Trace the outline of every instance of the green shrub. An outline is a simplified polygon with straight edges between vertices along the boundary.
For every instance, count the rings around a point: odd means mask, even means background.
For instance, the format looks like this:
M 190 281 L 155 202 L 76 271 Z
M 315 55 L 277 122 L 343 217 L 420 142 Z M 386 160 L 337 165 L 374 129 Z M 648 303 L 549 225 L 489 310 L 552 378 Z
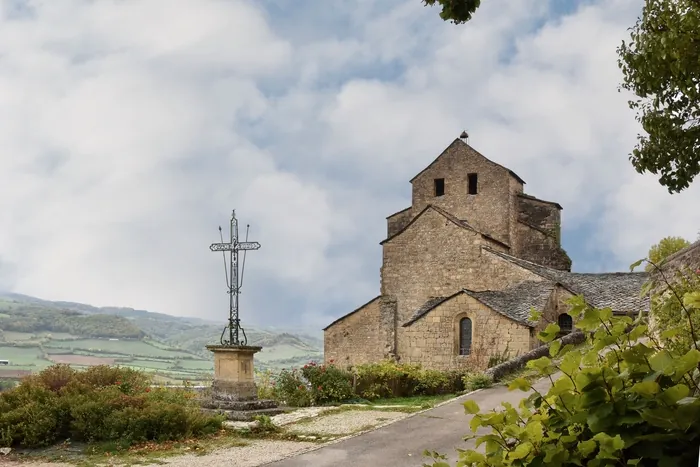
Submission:
M 258 374 L 257 383 L 256 381 L 257 389 L 258 399 L 262 400 L 271 399 L 278 399 L 277 389 L 276 385 L 276 381 L 272 371 L 268 370 Z
M 321 404 L 335 402 L 343 402 L 352 399 L 354 395 L 352 384 L 352 375 L 348 372 L 340 369 L 332 364 L 327 365 L 311 362 L 302 367 L 302 375 L 308 382 L 311 388 L 312 397 L 315 404 Z
M 543 342 L 550 343 L 550 355 L 528 362 L 527 367 L 538 371 L 539 375 L 551 377 L 559 370 L 564 374 L 555 380 L 546 393 L 536 391 L 521 402 L 518 408 L 504 402 L 500 410 L 482 414 L 473 399 L 464 403 L 465 411 L 474 415 L 470 425 L 474 433 L 482 427 L 491 429 L 491 433 L 467 438 L 477 438 L 477 446 L 484 444 L 484 452 L 468 449 L 459 453 L 459 466 L 562 466 L 579 465 L 592 467 L 614 465 L 671 466 L 697 466 L 700 435 L 700 351 L 695 347 L 685 352 L 660 346 L 648 330 L 643 316 L 634 321 L 628 316 L 614 316 L 610 309 L 594 309 L 587 306 L 582 297 L 575 297 L 571 302 L 570 314 L 575 318 L 576 327 L 587 333 L 587 347 L 574 348 L 554 340 L 560 329 L 556 324 L 550 324 L 539 336 Z M 692 312 L 700 311 L 700 290 L 686 292 L 682 297 L 684 306 Z M 526 391 L 533 389 L 525 378 L 517 378 L 508 388 Z M 446 466 L 445 456 L 435 453 L 425 452 L 436 460 L 433 466 Z M 552 358 L 561 359 L 557 365 Z
M 463 383 L 465 390 L 472 391 L 485 388 L 491 387 L 493 383 L 493 379 L 487 375 L 482 373 L 471 373 L 463 376 Z
M 454 393 L 462 390 L 463 386 L 460 373 L 453 371 L 448 372 L 421 368 L 421 365 L 407 364 L 401 364 L 388 360 L 383 362 L 360 365 L 355 368 L 356 383 L 355 392 L 364 399 L 373 400 L 381 398 L 402 397 L 425 395 L 434 395 Z
M 297 369 L 287 370 L 286 369 L 281 371 L 277 379 L 276 384 L 275 391 L 281 401 L 286 404 L 293 407 L 307 407 L 312 405 L 312 394 L 306 381 Z
M 26 379 L 17 387 L 0 395 L 0 446 L 36 447 L 49 445 L 68 438 L 78 441 L 117 441 L 124 444 L 136 442 L 173 440 L 191 436 L 210 434 L 221 429 L 223 418 L 207 416 L 201 412 L 192 392 L 183 390 L 150 389 L 148 376 L 133 370 L 106 366 L 93 367 L 85 371 L 76 371 L 64 365 L 56 365 Z
M 673 281 L 672 287 L 665 283 L 659 284 L 649 283 L 648 288 L 659 286 L 661 290 L 651 296 L 651 315 L 654 321 L 654 329 L 664 330 L 658 335 L 665 347 L 679 353 L 689 350 L 694 347 L 693 329 L 700 339 L 700 309 L 684 306 L 683 297 L 695 291 L 700 291 L 700 271 L 683 270 L 676 273 L 674 277 L 667 278 Z M 688 314 L 692 323 L 689 327 Z
M 494 354 L 490 356 L 488 361 L 487 368 L 491 368 L 507 361 L 511 358 L 510 352 L 509 345 L 507 345 L 503 352 Z

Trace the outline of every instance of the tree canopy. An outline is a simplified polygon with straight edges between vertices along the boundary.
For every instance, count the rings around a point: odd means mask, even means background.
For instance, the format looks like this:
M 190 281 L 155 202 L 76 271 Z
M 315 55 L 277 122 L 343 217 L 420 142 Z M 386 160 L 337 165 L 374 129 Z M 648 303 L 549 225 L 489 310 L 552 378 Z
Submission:
M 423 0 L 424 4 L 428 6 L 433 6 L 437 4 L 441 6 L 441 10 L 440 17 L 445 21 L 450 21 L 456 24 L 460 24 L 465 23 L 471 19 L 473 14 L 480 5 L 481 0 Z
M 637 110 L 637 118 L 647 135 L 638 135 L 638 142 L 629 159 L 639 173 L 649 172 L 660 176 L 658 181 L 672 193 L 685 189 L 700 172 L 700 3 L 696 0 L 646 0 L 641 16 L 631 30 L 631 42 L 625 42 L 618 48 L 619 64 L 624 76 L 622 87 L 634 93 L 638 99 L 629 102 L 630 108 Z
M 670 236 L 662 239 L 659 243 L 652 246 L 648 253 L 648 258 L 650 262 L 657 265 L 666 258 L 676 252 L 690 245 L 690 242 L 683 238 Z M 650 271 L 654 269 L 653 264 L 647 264 L 646 270 Z

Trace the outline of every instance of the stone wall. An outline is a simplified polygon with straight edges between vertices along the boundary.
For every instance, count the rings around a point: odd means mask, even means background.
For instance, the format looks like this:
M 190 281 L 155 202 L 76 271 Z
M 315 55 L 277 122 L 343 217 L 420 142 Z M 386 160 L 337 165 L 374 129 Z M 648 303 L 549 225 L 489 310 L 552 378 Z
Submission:
M 402 328 L 402 335 L 401 339 L 403 343 L 400 361 L 406 363 L 419 363 L 427 368 L 443 370 L 462 369 L 482 370 L 486 368 L 490 356 L 503 353 L 507 348 L 511 356 L 525 353 L 530 350 L 530 328 L 495 312 L 477 300 L 461 292 L 439 305 L 426 315 L 407 327 Z M 463 356 L 459 355 L 459 320 L 468 316 L 472 321 L 472 350 L 470 355 Z
M 537 337 L 537 333 L 544 330 L 549 323 L 557 323 L 560 314 L 565 313 L 569 310 L 569 306 L 566 302 L 574 295 L 561 286 L 557 285 L 550 296 L 543 310 L 537 310 L 542 312 L 541 318 L 537 324 L 531 337 L 530 349 L 534 349 L 542 345 L 542 343 Z
M 377 297 L 357 310 L 332 324 L 324 330 L 324 359 L 327 364 L 332 360 L 337 364 L 343 367 L 378 361 L 382 360 L 385 351 L 383 343 L 387 338 L 386 334 L 382 336 L 380 328 L 380 307 L 382 303 L 381 297 Z
M 556 269 L 570 271 L 571 267 L 571 260 L 561 246 L 561 217 L 559 207 L 552 203 L 540 200 L 522 194 L 517 197 L 517 216 L 516 239 L 514 243 L 513 254 L 523 259 Z
M 689 246 L 668 257 L 660 266 L 664 273 L 670 278 L 675 272 L 687 268 L 693 271 L 697 271 L 700 270 L 700 239 Z
M 505 261 L 489 253 L 482 253 L 481 247 L 485 245 L 501 251 L 506 250 L 502 245 L 485 239 L 479 234 L 458 226 L 434 210 L 428 209 L 406 230 L 383 244 L 383 265 L 381 271 L 381 294 L 397 298 L 399 326 L 409 320 L 413 313 L 432 297 L 447 297 L 464 288 L 476 291 L 501 289 L 514 282 L 526 280 L 542 280 L 539 276 Z
M 387 238 L 394 235 L 405 227 L 410 221 L 412 217 L 412 211 L 410 207 L 387 217 Z
M 461 220 L 465 220 L 479 230 L 507 244 L 510 242 L 510 186 L 512 175 L 507 169 L 490 161 L 461 140 L 455 140 L 434 163 L 412 180 L 412 215 L 415 216 L 429 204 L 435 205 L 444 209 Z M 477 194 L 473 195 L 468 194 L 468 177 L 470 173 L 477 173 Z M 445 179 L 445 195 L 436 197 L 434 179 Z

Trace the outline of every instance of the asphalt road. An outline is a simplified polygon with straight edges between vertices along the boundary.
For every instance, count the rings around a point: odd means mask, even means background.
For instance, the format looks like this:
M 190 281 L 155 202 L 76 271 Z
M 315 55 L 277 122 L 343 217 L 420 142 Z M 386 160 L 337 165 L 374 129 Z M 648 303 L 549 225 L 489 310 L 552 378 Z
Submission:
M 478 403 L 482 411 L 501 406 L 501 402 L 507 401 L 516 406 L 526 394 L 521 391 L 508 391 L 506 387 L 500 386 L 479 391 L 473 394 L 463 396 L 446 404 L 399 421 L 376 430 L 312 451 L 267 465 L 273 467 L 355 467 L 359 465 L 384 466 L 420 467 L 430 459 L 423 456 L 423 450 L 436 451 L 447 455 L 453 465 L 457 458 L 456 448 L 473 447 L 474 441 L 465 442 L 462 438 L 471 432 L 469 425 L 472 416 L 465 414 L 462 402 L 470 398 Z M 539 390 L 546 390 L 549 384 L 548 380 L 541 380 L 534 386 Z

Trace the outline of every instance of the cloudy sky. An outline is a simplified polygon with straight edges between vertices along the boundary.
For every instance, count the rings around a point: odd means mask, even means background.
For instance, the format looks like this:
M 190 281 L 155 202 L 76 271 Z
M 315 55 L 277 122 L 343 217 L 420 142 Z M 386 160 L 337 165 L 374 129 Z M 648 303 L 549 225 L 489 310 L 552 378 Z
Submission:
M 242 305 L 243 323 L 314 326 L 318 329 L 377 294 L 385 216 L 410 205 L 410 180 L 466 128 L 474 148 L 524 177 L 531 194 L 563 204 L 563 242 L 578 271 L 624 270 L 664 235 L 679 235 L 694 240 L 700 227 L 700 211 L 690 207 L 700 196 L 700 181 L 680 195 L 669 195 L 653 176 L 638 175 L 627 160 L 639 129 L 618 87 L 621 78 L 614 51 L 641 10 L 642 0 L 487 0 L 473 22 L 459 26 L 440 21 L 437 8 L 424 7 L 418 0 L 0 0 L 0 288 L 50 299 L 135 307 L 177 315 L 226 319 L 227 299 L 222 258 L 208 249 L 234 207 L 262 249 L 248 255 Z

